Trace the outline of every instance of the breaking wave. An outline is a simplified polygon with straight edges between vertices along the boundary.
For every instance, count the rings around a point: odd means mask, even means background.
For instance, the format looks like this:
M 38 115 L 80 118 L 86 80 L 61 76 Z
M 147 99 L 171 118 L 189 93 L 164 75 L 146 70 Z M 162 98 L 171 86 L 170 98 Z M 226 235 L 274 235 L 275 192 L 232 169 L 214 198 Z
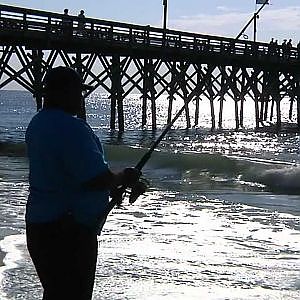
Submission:
M 245 157 L 232 157 L 214 153 L 194 153 L 190 152 L 186 153 L 178 152 L 169 153 L 162 151 L 154 151 L 145 168 L 158 169 L 163 173 L 165 169 L 181 172 L 185 172 L 192 171 L 193 176 L 203 176 L 204 173 L 211 177 L 217 177 L 221 180 L 229 180 L 251 185 L 260 186 L 263 188 L 281 193 L 300 194 L 300 167 L 287 162 L 252 159 Z M 120 161 L 124 160 L 128 163 L 135 165 L 146 153 L 148 149 L 125 147 L 127 146 L 114 146 L 110 145 L 106 147 L 108 161 Z
M 21 142 L 2 141 L 0 141 L 0 156 L 6 156 L 25 157 L 26 155 L 26 147 L 25 143 Z
M 161 170 L 172 170 L 175 172 L 184 172 L 193 170 L 194 177 L 205 173 L 211 176 L 217 176 L 245 182 L 250 184 L 257 183 L 266 186 L 268 189 L 279 192 L 300 194 L 300 166 L 290 164 L 286 162 L 255 160 L 243 157 L 231 157 L 216 153 L 178 152 L 154 151 L 151 156 L 145 167 L 146 168 Z M 147 153 L 148 149 L 122 145 L 105 145 L 104 148 L 108 161 L 119 165 L 136 165 L 141 158 Z M 26 147 L 25 143 L 8 142 L 0 142 L 0 156 L 26 157 Z

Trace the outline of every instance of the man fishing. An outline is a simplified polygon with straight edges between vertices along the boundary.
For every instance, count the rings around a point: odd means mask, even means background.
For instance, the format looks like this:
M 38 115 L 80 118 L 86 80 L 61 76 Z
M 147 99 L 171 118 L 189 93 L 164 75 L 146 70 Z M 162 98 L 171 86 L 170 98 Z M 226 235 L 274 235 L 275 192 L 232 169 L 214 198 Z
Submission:
M 105 159 L 101 143 L 89 125 L 83 120 L 77 117 L 82 106 L 82 91 L 88 87 L 83 85 L 81 78 L 77 72 L 70 68 L 64 67 L 57 67 L 50 70 L 46 75 L 44 81 L 44 104 L 42 109 L 33 117 L 26 131 L 26 141 L 28 152 L 30 173 L 29 178 L 30 190 L 26 210 L 26 223 L 27 245 L 31 257 L 44 290 L 43 300 L 90 300 L 92 296 L 98 250 L 97 233 L 100 225 L 104 222 L 108 212 L 110 192 L 115 190 L 119 187 L 134 186 L 142 173 L 137 168 L 127 168 L 118 173 L 112 172 Z

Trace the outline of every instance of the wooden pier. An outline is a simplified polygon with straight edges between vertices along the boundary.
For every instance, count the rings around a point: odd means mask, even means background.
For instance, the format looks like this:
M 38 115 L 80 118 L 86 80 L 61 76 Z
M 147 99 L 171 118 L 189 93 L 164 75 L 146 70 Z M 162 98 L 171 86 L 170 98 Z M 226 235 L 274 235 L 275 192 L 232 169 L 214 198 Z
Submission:
M 173 112 L 173 104 L 175 97 L 181 97 L 186 105 L 185 114 L 187 127 L 198 124 L 201 101 L 209 101 L 211 109 L 211 128 L 222 127 L 222 115 L 226 97 L 234 100 L 236 129 L 243 128 L 244 100 L 250 98 L 255 103 L 255 123 L 258 130 L 264 122 L 271 122 L 278 130 L 282 127 L 281 102 L 283 98 L 288 97 L 290 104 L 290 123 L 300 129 L 300 54 L 295 47 L 289 49 L 264 43 L 177 31 L 89 18 L 85 18 L 83 27 L 78 17 L 5 5 L 0 5 L 0 90 L 14 81 L 34 95 L 38 110 L 42 105 L 42 82 L 46 71 L 56 65 L 65 65 L 76 69 L 82 76 L 85 83 L 92 85 L 94 90 L 100 87 L 110 95 L 111 103 L 111 117 L 110 128 L 124 131 L 123 99 L 132 92 L 141 94 L 142 114 L 141 125 L 147 125 L 147 113 L 150 108 L 152 129 L 156 129 L 156 100 L 163 94 L 168 94 L 168 114 L 166 122 L 171 120 Z M 191 124 L 191 118 L 188 103 L 192 99 L 196 107 L 194 116 L 195 124 Z M 219 115 L 215 116 L 216 106 L 219 105 Z

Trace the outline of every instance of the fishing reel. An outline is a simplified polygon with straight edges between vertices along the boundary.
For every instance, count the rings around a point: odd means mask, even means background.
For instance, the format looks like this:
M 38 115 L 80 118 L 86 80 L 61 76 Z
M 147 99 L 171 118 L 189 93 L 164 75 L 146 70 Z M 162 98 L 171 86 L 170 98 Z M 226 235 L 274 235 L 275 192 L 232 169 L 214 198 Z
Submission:
M 139 181 L 137 181 L 135 185 L 131 187 L 131 191 L 129 197 L 129 203 L 132 204 L 137 200 L 139 196 L 140 196 L 146 192 L 149 186 L 149 182 L 144 178 L 140 178 Z
M 132 204 L 138 199 L 138 197 L 145 193 L 149 186 L 149 181 L 148 181 L 144 178 L 140 178 L 134 185 L 130 187 L 126 187 L 122 186 L 111 191 L 110 195 L 114 200 L 117 206 L 119 206 L 122 204 L 124 197 L 125 199 L 126 194 L 129 194 L 129 203 Z

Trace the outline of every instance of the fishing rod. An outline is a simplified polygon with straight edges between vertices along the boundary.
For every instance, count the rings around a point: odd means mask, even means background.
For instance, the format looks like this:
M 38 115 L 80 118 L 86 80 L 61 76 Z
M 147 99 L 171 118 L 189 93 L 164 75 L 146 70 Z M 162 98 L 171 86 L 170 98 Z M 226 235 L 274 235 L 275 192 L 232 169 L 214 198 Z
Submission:
M 154 142 L 147 152 L 143 156 L 140 160 L 135 167 L 137 170 L 141 171 L 142 169 L 151 157 L 152 153 L 162 140 L 169 131 L 178 118 L 180 117 L 182 113 L 193 98 L 195 96 L 201 91 L 206 82 L 206 80 L 211 73 L 215 66 L 210 66 L 207 68 L 207 72 L 201 81 L 189 95 L 183 106 L 181 108 L 167 125 L 160 135 Z M 109 204 L 104 214 L 106 218 L 110 212 L 116 205 L 121 204 L 123 197 L 123 195 L 126 191 L 127 186 L 124 185 L 112 191 L 112 199 Z M 131 204 L 134 203 L 137 198 L 140 194 L 135 198 L 129 199 Z

